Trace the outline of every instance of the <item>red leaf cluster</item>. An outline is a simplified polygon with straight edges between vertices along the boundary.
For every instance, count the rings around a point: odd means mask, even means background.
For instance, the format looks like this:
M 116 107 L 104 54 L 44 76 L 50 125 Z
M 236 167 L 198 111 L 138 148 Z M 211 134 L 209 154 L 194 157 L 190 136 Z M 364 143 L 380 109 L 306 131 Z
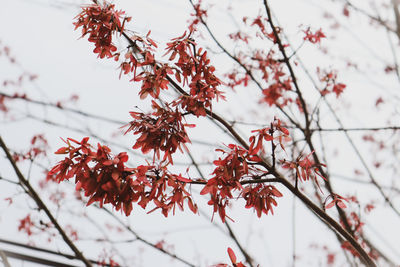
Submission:
M 233 40 L 233 41 L 237 41 L 240 40 L 247 44 L 248 44 L 249 40 L 252 37 L 247 34 L 241 31 L 237 31 L 237 32 L 229 34 L 229 38 Z
M 153 47 L 157 47 L 156 43 L 149 37 L 150 31 L 145 38 L 137 35 L 130 36 L 131 44 L 130 48 L 125 55 L 125 61 L 120 64 L 121 73 L 128 74 L 132 72 L 134 76 L 132 81 L 142 81 L 142 86 L 139 94 L 142 99 L 149 95 L 154 98 L 158 98 L 160 90 L 167 89 L 170 82 L 168 75 L 173 75 L 175 69 L 175 77 L 179 83 L 183 80 L 183 85 L 188 84 L 190 89 L 189 93 L 184 95 L 174 102 L 174 105 L 179 105 L 185 110 L 198 116 L 206 116 L 206 108 L 212 109 L 212 100 L 221 98 L 224 99 L 222 92 L 217 88 L 222 83 L 214 74 L 215 68 L 210 64 L 210 60 L 207 57 L 207 52 L 196 48 L 196 43 L 190 38 L 191 32 L 187 36 L 185 32 L 181 37 L 172 39 L 172 42 L 167 44 L 167 54 L 171 54 L 169 60 L 173 61 L 177 54 L 179 60 L 175 63 L 176 67 L 172 68 L 165 64 L 156 61 L 153 52 Z M 84 8 L 82 12 L 77 16 L 77 20 L 74 24 L 77 28 L 82 27 L 82 37 L 89 33 L 89 41 L 94 42 L 96 47 L 94 52 L 99 54 L 99 58 L 108 57 L 113 57 L 118 61 L 120 53 L 114 53 L 117 49 L 112 42 L 112 34 L 115 32 L 123 32 L 125 22 L 130 20 L 130 16 L 122 19 L 124 12 L 114 10 L 114 5 L 105 3 L 103 7 L 95 4 Z M 200 8 L 200 3 L 195 6 L 198 23 L 201 16 L 206 16 L 206 12 Z M 136 74 L 137 67 L 144 67 L 144 69 L 140 74 Z M 140 55 L 140 60 L 138 60 L 138 55 Z
M 290 140 L 289 133 L 289 132 L 286 128 L 281 125 L 281 121 L 279 119 L 275 119 L 273 123 L 271 123 L 271 127 L 268 127 L 256 130 L 253 130 L 252 133 L 258 133 L 254 135 L 252 135 L 249 139 L 250 143 L 250 147 L 249 150 L 250 154 L 255 155 L 261 150 L 262 152 L 263 146 L 263 141 L 269 141 L 278 140 L 279 144 L 284 151 L 284 148 L 283 141 L 287 141 Z M 275 134 L 278 132 L 278 135 Z
M 268 24 L 268 18 L 259 15 L 254 19 L 253 19 L 251 24 L 249 25 L 252 26 L 257 26 L 261 32 L 262 33 L 258 32 L 255 35 L 261 39 L 264 39 L 264 37 L 268 38 L 270 40 L 274 43 L 276 44 L 277 42 L 276 37 L 272 29 L 270 30 L 272 31 L 268 32 L 267 33 L 266 24 Z M 247 17 L 243 17 L 243 21 L 246 25 L 249 18 Z M 278 34 L 281 32 L 281 28 L 277 27 L 275 27 L 275 29 Z
M 27 235 L 30 236 L 33 234 L 32 229 L 33 226 L 34 228 L 34 224 L 31 219 L 29 213 L 27 216 L 20 220 L 20 223 L 18 227 L 18 231 L 22 231 L 26 232 Z
M 290 161 L 284 160 L 282 163 L 282 167 L 288 169 L 294 169 L 296 172 L 296 176 L 304 181 L 306 181 L 310 179 L 310 178 L 314 180 L 318 187 L 319 187 L 319 182 L 318 184 L 317 178 L 318 176 L 326 180 L 326 178 L 322 176 L 317 165 L 315 163 L 310 157 L 311 156 L 313 152 L 302 158 L 302 156 L 300 156 L 294 161 Z M 326 165 L 320 164 L 324 167 Z
M 227 156 L 214 161 L 215 168 L 212 174 L 215 176 L 208 180 L 201 192 L 202 195 L 210 193 L 211 199 L 208 203 L 214 207 L 213 213 L 218 212 L 223 222 L 225 222 L 226 212 L 225 214 L 225 209 L 229 202 L 229 199 L 233 199 L 232 190 L 244 190 L 240 182 L 243 178 L 251 176 L 250 170 L 255 170 L 255 166 L 248 164 L 262 161 L 257 155 L 252 155 L 245 149 L 236 145 L 230 144 L 228 147 L 230 151 L 225 151 L 221 149 L 216 150 L 223 152 Z
M 111 156 L 111 150 L 105 146 L 98 145 L 96 151 L 88 142 L 89 138 L 85 137 L 81 142 L 69 138 L 66 142 L 67 146 L 59 149 L 56 154 L 69 154 L 66 158 L 58 163 L 48 174 L 48 178 L 58 182 L 75 177 L 76 189 L 78 190 L 82 189 L 87 197 L 90 197 L 87 206 L 97 201 L 102 206 L 103 204 L 110 203 L 118 210 L 122 209 L 127 216 L 132 212 L 132 203 L 137 202 L 142 208 L 146 208 L 148 203 L 152 202 L 156 205 L 156 209 L 160 208 L 166 217 L 171 209 L 175 210 L 176 204 L 182 210 L 185 199 L 187 199 L 189 207 L 193 212 L 197 212 L 197 207 L 193 202 L 188 192 L 184 188 L 187 182 L 192 181 L 179 175 L 172 174 L 168 172 L 165 166 L 156 167 L 148 165 L 146 166 L 141 165 L 136 168 L 129 168 L 124 165 L 128 160 L 128 156 L 124 151 L 115 156 Z
M 82 8 L 82 12 L 77 16 L 76 15 L 75 29 L 82 27 L 82 37 L 89 34 L 88 42 L 93 42 L 95 45 L 94 53 L 97 53 L 100 58 L 108 57 L 106 58 L 114 57 L 113 53 L 117 50 L 116 46 L 112 42 L 112 34 L 119 31 L 123 31 L 124 25 L 126 21 L 130 21 L 131 17 L 126 17 L 122 18 L 125 12 L 115 10 L 113 4 L 108 4 L 104 3 L 103 7 L 96 4 L 91 5 Z
M 34 159 L 39 156 L 45 156 L 47 155 L 47 151 L 49 147 L 47 140 L 44 136 L 43 134 L 37 134 L 32 137 L 30 144 L 29 150 L 25 152 L 19 154 L 15 153 L 13 156 L 15 161 L 25 160 L 29 159 L 30 160 Z
M 233 266 L 236 267 L 245 267 L 245 265 L 241 262 L 237 262 L 237 259 L 235 254 L 233 250 L 229 247 L 228 247 L 227 251 Z
M 334 71 L 321 71 L 318 67 L 317 72 L 319 76 L 320 81 L 324 83 L 324 88 L 320 92 L 322 96 L 324 96 L 330 93 L 335 93 L 337 98 L 341 95 L 346 87 L 346 85 L 342 83 L 337 82 L 337 73 Z
M 222 92 L 218 88 L 222 82 L 214 75 L 215 67 L 210 65 L 210 61 L 207 57 L 207 52 L 201 48 L 197 49 L 196 44 L 190 37 L 191 33 L 186 36 L 186 31 L 182 36 L 172 39 L 172 42 L 167 44 L 167 50 L 166 54 L 171 54 L 169 58 L 170 61 L 174 60 L 178 55 L 178 61 L 174 64 L 178 67 L 175 74 L 176 79 L 181 83 L 183 75 L 183 85 L 188 84 L 190 90 L 189 94 L 181 96 L 180 98 L 175 104 L 180 106 L 185 110 L 192 113 L 197 116 L 206 116 L 205 108 L 209 108 L 212 109 L 212 99 L 225 99 Z
M 273 215 L 273 206 L 277 206 L 277 202 L 274 198 L 283 196 L 281 192 L 276 189 L 277 188 L 272 185 L 259 184 L 255 186 L 251 185 L 244 188 L 241 194 L 246 201 L 246 208 L 254 208 L 257 213 L 257 217 L 261 217 L 262 213 L 268 214 L 269 210 Z
M 151 169 L 147 166 L 139 166 L 140 170 L 136 175 L 138 184 L 134 187 L 137 191 L 136 196 L 141 198 L 138 204 L 144 209 L 150 201 L 153 201 L 156 206 L 151 212 L 160 208 L 162 213 L 166 218 L 171 210 L 175 213 L 175 208 L 177 204 L 181 211 L 184 209 L 184 201 L 187 200 L 189 209 L 195 214 L 198 210 L 197 206 L 193 201 L 189 192 L 187 192 L 184 188 L 187 183 L 192 181 L 179 175 L 169 173 L 165 166 L 159 166 L 158 168 L 151 166 Z M 145 188 L 151 188 L 148 190 Z
M 250 79 L 250 77 L 248 74 L 244 74 L 240 73 L 236 70 L 231 71 L 233 72 L 228 73 L 225 75 L 229 81 L 228 83 L 227 81 L 227 86 L 231 87 L 233 90 L 238 86 L 242 86 L 247 87 Z
M 276 105 L 283 106 L 290 102 L 292 102 L 291 98 L 286 93 L 292 90 L 292 81 L 290 77 L 284 70 L 284 65 L 282 61 L 278 59 L 274 58 L 275 53 L 272 49 L 266 54 L 265 52 L 260 50 L 256 50 L 253 55 L 251 59 L 256 65 L 251 68 L 254 68 L 261 72 L 262 78 L 269 86 L 262 91 L 263 97 L 262 102 L 266 102 L 269 106 Z
M 155 157 L 160 158 L 160 151 L 164 152 L 163 162 L 167 159 L 171 163 L 173 163 L 172 154 L 175 153 L 178 148 L 182 151 L 181 145 L 186 148 L 185 143 L 191 143 L 185 129 L 185 126 L 192 127 L 193 125 L 183 123 L 183 115 L 177 110 L 173 111 L 167 104 L 165 108 L 160 107 L 156 102 L 152 101 L 152 106 L 155 111 L 150 115 L 139 112 L 130 112 L 130 115 L 135 119 L 129 123 L 129 126 L 125 133 L 132 131 L 134 135 L 140 135 L 132 149 L 141 148 L 142 153 L 146 153 L 153 149 Z
M 326 209 L 332 208 L 335 204 L 340 207 L 340 208 L 345 209 L 346 207 L 345 203 L 342 201 L 344 201 L 348 202 L 349 201 L 345 198 L 337 194 L 330 194 L 327 199 L 330 198 L 331 198 L 331 202 L 330 202 L 327 204 L 325 206 Z M 325 201 L 326 203 L 326 200 Z
M 3 113 L 7 113 L 9 109 L 8 108 L 5 103 L 5 101 L 6 97 L 2 95 L 0 95 L 0 111 L 5 112 Z
M 351 232 L 354 237 L 368 253 L 368 254 L 371 258 L 376 260 L 379 256 L 379 254 L 374 249 L 369 246 L 367 242 L 363 239 L 363 228 L 364 224 L 361 220 L 358 214 L 354 212 L 351 212 L 349 217 L 348 215 L 347 220 L 347 224 L 349 225 L 350 229 Z M 348 241 L 344 241 L 341 246 L 343 249 L 348 251 L 354 255 L 356 257 L 360 257 L 359 253 L 358 253 Z M 343 221 L 341 221 L 342 226 L 345 227 Z
M 193 7 L 195 11 L 195 13 L 189 14 L 193 17 L 189 20 L 189 24 L 188 28 L 190 31 L 194 31 L 195 30 L 197 25 L 207 17 L 207 9 L 201 8 L 202 0 L 199 0 L 198 3 L 193 5 Z
M 157 47 L 157 44 L 149 37 L 150 33 L 149 31 L 145 39 L 137 35 L 132 36 L 131 39 L 135 44 L 125 55 L 125 61 L 121 63 L 120 67 L 121 71 L 120 75 L 125 74 L 133 73 L 133 79 L 130 81 L 143 82 L 139 94 L 140 98 L 143 99 L 149 95 L 155 99 L 157 99 L 160 93 L 160 90 L 167 90 L 169 82 L 166 75 L 172 75 L 173 73 L 170 67 L 166 64 L 157 62 L 153 52 L 153 47 Z M 143 67 L 143 71 L 138 74 L 136 73 L 137 67 Z M 138 53 L 141 55 L 141 60 L 136 59 Z M 141 43 L 141 48 L 137 45 Z
M 266 22 L 269 20 L 266 18 L 264 18 L 259 15 L 255 18 L 250 26 L 254 26 L 254 25 L 258 26 L 258 27 L 265 37 L 266 36 L 269 34 L 266 32 L 266 26 L 265 28 L 264 22 Z
M 321 39 L 322 38 L 326 38 L 325 34 L 323 33 L 321 29 L 318 30 L 314 32 L 312 32 L 310 28 L 308 28 L 305 30 L 302 31 L 306 34 L 305 35 L 303 39 L 306 41 L 308 41 L 314 44 L 320 43 Z
M 143 99 L 149 95 L 156 99 L 159 95 L 161 89 L 164 90 L 168 89 L 169 82 L 166 75 L 173 74 L 172 70 L 167 64 L 163 64 L 159 65 L 154 64 L 150 71 L 145 71 L 140 74 L 134 78 L 134 81 L 142 81 L 141 91 L 139 93 L 140 98 Z

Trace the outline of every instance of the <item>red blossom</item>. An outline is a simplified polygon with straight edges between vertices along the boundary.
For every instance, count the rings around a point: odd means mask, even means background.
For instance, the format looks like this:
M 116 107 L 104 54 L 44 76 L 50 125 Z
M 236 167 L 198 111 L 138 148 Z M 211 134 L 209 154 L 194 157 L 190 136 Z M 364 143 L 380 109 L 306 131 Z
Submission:
M 337 254 L 332 253 L 328 253 L 327 256 L 327 264 L 329 265 L 333 265 L 335 263 L 336 255 Z
M 382 97 L 379 97 L 375 102 L 375 106 L 377 107 L 382 104 L 384 103 L 384 101 Z
M 34 158 L 40 155 L 46 155 L 46 152 L 49 147 L 47 140 L 44 136 L 43 134 L 38 134 L 34 136 L 33 136 L 31 140 L 31 145 L 32 145 L 30 149 L 25 155 L 26 158 Z

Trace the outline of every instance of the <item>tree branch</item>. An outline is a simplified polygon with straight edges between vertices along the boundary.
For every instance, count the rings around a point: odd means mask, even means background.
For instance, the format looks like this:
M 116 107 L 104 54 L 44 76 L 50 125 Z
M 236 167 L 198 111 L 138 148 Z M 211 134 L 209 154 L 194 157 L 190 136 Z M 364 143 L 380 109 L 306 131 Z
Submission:
M 0 145 L 4 151 L 17 176 L 20 181 L 27 189 L 29 194 L 36 203 L 39 209 L 42 209 L 46 214 L 59 233 L 62 237 L 65 242 L 71 249 L 75 253 L 76 257 L 82 261 L 87 267 L 91 267 L 92 265 L 90 261 L 89 262 L 68 237 L 58 222 L 47 207 L 28 181 L 23 175 L 16 164 L 9 150 L 0 135 Z

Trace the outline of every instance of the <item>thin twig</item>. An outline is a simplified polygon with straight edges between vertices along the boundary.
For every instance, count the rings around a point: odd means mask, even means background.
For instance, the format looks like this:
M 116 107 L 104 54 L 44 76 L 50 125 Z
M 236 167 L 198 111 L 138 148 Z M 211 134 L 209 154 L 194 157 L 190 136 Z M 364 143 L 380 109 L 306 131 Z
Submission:
M 42 209 L 46 214 L 65 242 L 71 249 L 75 253 L 76 257 L 80 259 L 87 267 L 91 267 L 92 265 L 78 249 L 74 244 L 69 238 L 62 228 L 58 222 L 47 207 L 28 181 L 23 175 L 16 164 L 9 150 L 0 135 L 0 145 L 4 151 L 17 176 L 20 181 L 28 190 L 29 194 L 36 203 L 39 209 Z

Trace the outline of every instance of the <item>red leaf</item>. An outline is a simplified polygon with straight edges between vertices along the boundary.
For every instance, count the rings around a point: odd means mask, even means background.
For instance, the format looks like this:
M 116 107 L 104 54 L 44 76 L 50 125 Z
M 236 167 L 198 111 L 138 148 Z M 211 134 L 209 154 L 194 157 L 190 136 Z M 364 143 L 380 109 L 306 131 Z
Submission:
M 201 190 L 200 194 L 203 195 L 204 195 L 211 192 L 213 188 L 214 187 L 208 186 L 207 185 Z
M 232 264 L 236 264 L 236 259 L 237 261 L 235 253 L 233 251 L 229 246 L 227 250 L 227 251 L 231 260 Z
M 175 177 L 177 178 L 176 179 L 182 182 L 188 183 L 192 182 L 192 180 L 185 178 L 180 175 L 179 175 Z
M 329 203 L 324 207 L 327 209 L 332 208 L 334 206 L 335 202 L 333 201 Z
M 68 153 L 69 149 L 68 147 L 63 147 L 59 149 L 54 153 L 57 154 L 64 154 Z
M 103 162 L 103 165 L 108 166 L 112 165 L 113 163 L 113 161 L 111 160 L 107 160 Z
M 337 204 L 338 206 L 343 209 L 347 208 L 347 206 L 343 203 L 345 202 L 343 202 L 339 200 L 338 199 Z

